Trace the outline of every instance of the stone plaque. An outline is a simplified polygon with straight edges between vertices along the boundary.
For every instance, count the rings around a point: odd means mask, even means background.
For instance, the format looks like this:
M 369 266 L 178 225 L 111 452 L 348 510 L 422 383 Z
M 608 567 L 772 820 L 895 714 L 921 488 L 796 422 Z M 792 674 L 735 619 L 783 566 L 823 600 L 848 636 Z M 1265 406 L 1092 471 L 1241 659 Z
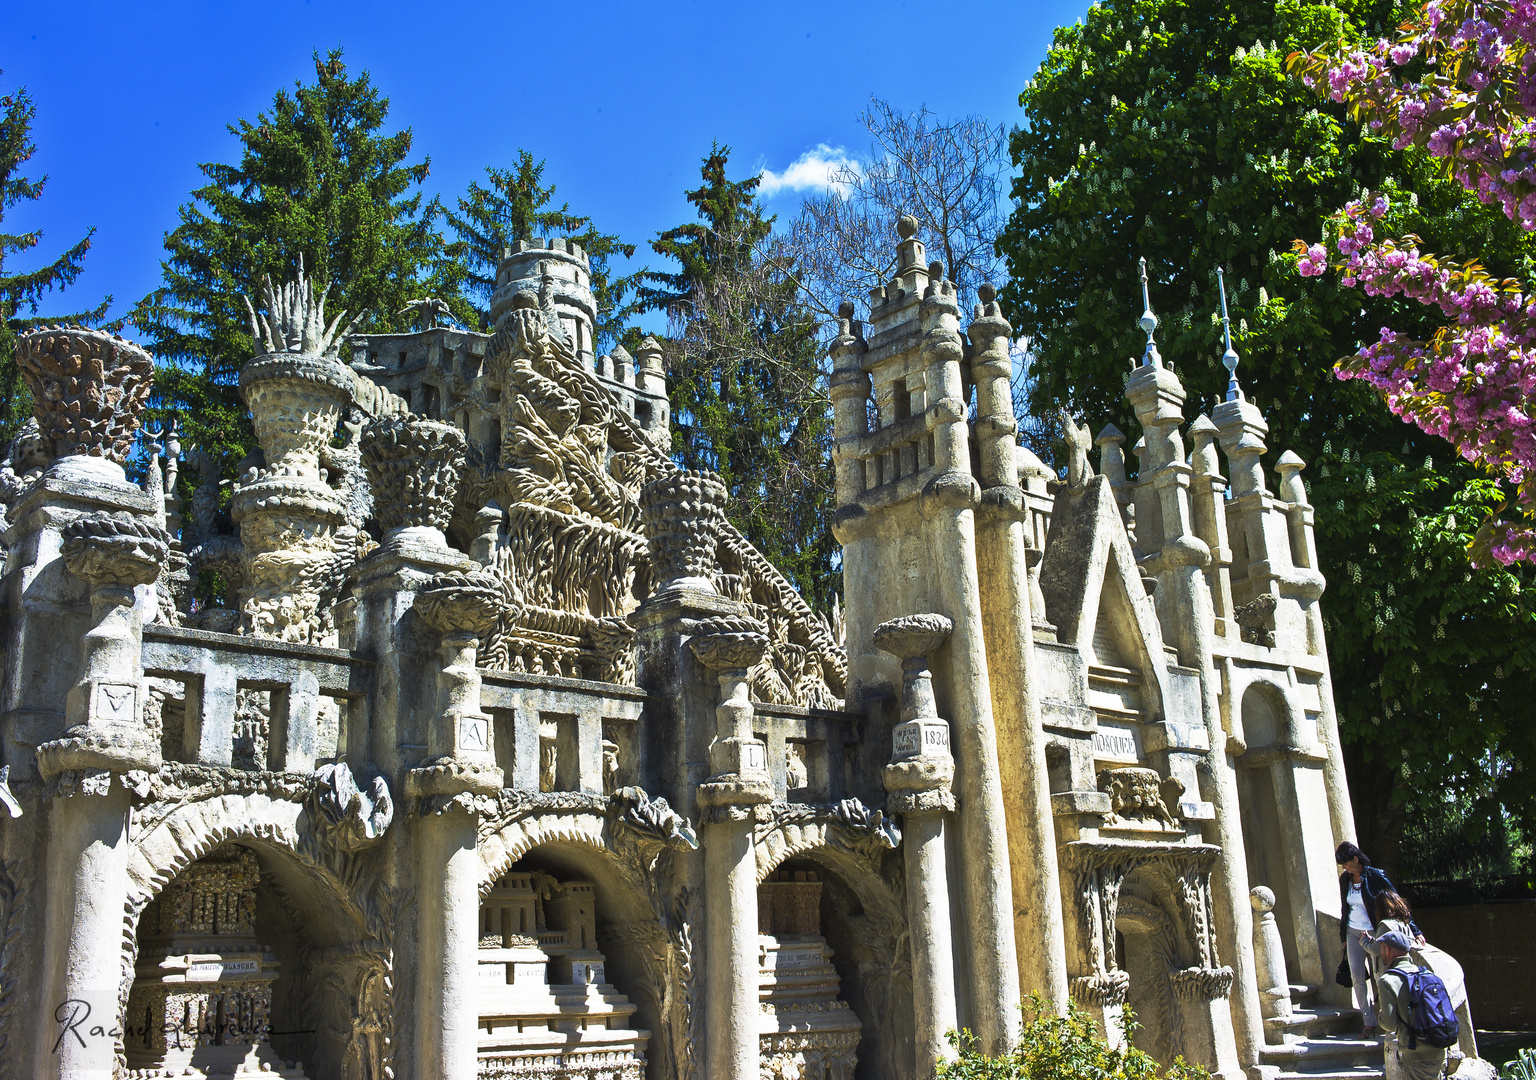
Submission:
M 458 749 L 466 751 L 489 751 L 489 717 L 475 714 L 462 714 L 459 719 L 458 732 Z
M 1094 759 L 1127 762 L 1136 762 L 1142 759 L 1141 746 L 1138 728 L 1134 726 L 1101 721 L 1098 730 L 1093 734 Z
M 234 959 L 230 960 L 202 961 L 189 965 L 186 976 L 186 982 L 216 982 L 260 974 L 260 962 L 255 959 Z
M 94 719 L 101 721 L 125 723 L 138 722 L 136 707 L 137 687 L 132 684 L 97 683 L 95 687 L 94 702 Z
M 742 766 L 743 770 L 760 771 L 766 771 L 767 766 L 766 749 L 763 743 L 757 740 L 753 740 L 742 744 Z
M 914 720 L 897 726 L 893 731 L 893 751 L 895 760 L 903 760 L 919 756 L 946 757 L 950 755 L 949 732 L 948 723 L 936 720 Z

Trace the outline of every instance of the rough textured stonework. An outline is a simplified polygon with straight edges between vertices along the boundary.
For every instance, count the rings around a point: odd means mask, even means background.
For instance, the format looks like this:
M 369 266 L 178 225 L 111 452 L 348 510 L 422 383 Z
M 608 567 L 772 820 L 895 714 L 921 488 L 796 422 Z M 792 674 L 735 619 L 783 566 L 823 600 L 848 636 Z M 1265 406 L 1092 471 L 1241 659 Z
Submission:
M 0 461 L 5 557 L 0 587 L 0 1078 L 257 1075 L 356 1080 L 536 1077 L 594 1080 L 926 1080 L 961 1027 L 995 1050 L 1013 1039 L 1028 992 L 1077 1001 L 1116 1039 L 1123 1009 L 1136 1010 L 1140 1046 L 1254 1080 L 1320 1053 L 1289 1006 L 1294 984 L 1339 1007 L 1334 844 L 1352 835 L 1319 605 L 1323 591 L 1299 458 L 1281 457 L 1279 496 L 1267 488 L 1263 415 L 1239 393 L 1186 428 L 1183 389 L 1157 353 L 1155 313 L 1141 315 L 1149 346 L 1126 386 L 1145 435 L 1132 478 L 1120 433 L 1067 418 L 1069 454 L 1060 475 L 1015 443 L 1009 326 L 989 285 L 971 312 L 904 217 L 891 281 L 871 298 L 867 325 L 844 303 L 831 353 L 836 518 L 846 593 L 838 616 L 814 611 L 733 525 L 725 484 L 670 462 L 670 412 L 659 344 L 595 355 L 590 260 L 563 238 L 517 242 L 498 267 L 489 335 L 438 325 L 436 301 L 420 301 L 415 333 L 351 335 L 316 281 L 269 283 L 250 311 L 257 352 L 239 378 L 261 449 L 240 464 L 226 516 L 213 455 L 181 444 L 175 425 L 145 432 L 143 483 L 124 476 L 152 366 L 136 345 L 90 330 L 50 328 L 23 336 L 20 355 L 39 413 Z M 221 603 L 193 602 L 204 571 L 224 583 Z M 183 464 L 198 480 L 188 504 L 175 491 Z

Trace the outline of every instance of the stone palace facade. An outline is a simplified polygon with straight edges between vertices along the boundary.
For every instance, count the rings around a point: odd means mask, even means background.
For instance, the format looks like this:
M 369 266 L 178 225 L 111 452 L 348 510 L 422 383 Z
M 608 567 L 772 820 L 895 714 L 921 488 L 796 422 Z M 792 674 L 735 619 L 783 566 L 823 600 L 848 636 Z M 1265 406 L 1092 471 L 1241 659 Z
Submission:
M 1353 836 L 1324 641 L 1311 509 L 1294 454 L 1265 477 L 1266 421 L 1239 391 L 1187 426 L 1184 389 L 1149 337 L 1126 389 L 1146 434 L 1131 481 L 1119 432 L 1101 433 L 1095 473 L 1087 431 L 1067 422 L 1072 461 L 1063 480 L 1015 442 L 1008 326 L 988 288 L 968 314 L 905 218 L 894 279 L 872 295 L 866 321 L 845 303 L 832 355 L 835 478 L 846 600 L 837 620 L 812 610 L 732 525 L 719 480 L 673 466 L 661 349 L 594 356 L 589 261 L 573 242 L 517 243 L 500 264 L 491 336 L 431 325 L 411 334 L 352 335 L 305 280 L 269 289 L 250 319 L 260 350 L 239 376 L 260 445 L 223 499 L 218 464 L 168 431 L 139 431 L 153 364 L 141 348 L 104 332 L 54 326 L 23 335 L 18 352 L 37 412 L 0 467 L 5 569 L 0 594 L 0 1078 L 265 1075 L 316 1080 L 575 1078 L 582 1080 L 923 1080 L 959 1026 L 995 1050 L 1017 1036 L 1029 992 L 1079 1003 L 1110 1028 L 1128 1005 L 1143 1024 L 1134 1039 L 1165 1062 L 1180 1053 L 1227 1079 L 1271 1075 L 1299 1054 L 1292 985 L 1338 1005 L 1335 843 Z M 142 483 L 123 470 L 136 446 L 150 451 Z M 175 493 L 183 467 L 200 477 L 189 504 Z

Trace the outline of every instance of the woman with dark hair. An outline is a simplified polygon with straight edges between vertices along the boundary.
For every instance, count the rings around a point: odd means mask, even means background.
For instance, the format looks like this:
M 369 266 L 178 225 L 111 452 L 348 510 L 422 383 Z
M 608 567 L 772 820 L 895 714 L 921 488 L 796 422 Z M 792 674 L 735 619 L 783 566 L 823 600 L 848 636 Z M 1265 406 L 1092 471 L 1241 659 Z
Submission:
M 1362 940 L 1374 932 L 1376 924 L 1384 915 L 1380 900 L 1384 893 L 1395 890 L 1385 874 L 1370 864 L 1370 860 L 1355 844 L 1346 841 L 1337 847 L 1336 860 L 1343 870 L 1340 877 L 1341 908 L 1340 939 L 1344 945 L 1356 1003 L 1364 1018 L 1366 1037 L 1379 1035 L 1370 967 Z

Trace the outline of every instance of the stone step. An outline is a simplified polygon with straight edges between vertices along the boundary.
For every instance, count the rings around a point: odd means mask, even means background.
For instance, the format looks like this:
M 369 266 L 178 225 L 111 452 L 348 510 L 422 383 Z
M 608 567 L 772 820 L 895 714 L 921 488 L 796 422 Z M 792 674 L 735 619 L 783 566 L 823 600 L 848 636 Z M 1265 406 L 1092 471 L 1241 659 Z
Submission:
M 1279 1066 L 1284 1070 L 1313 1075 L 1351 1069 L 1362 1066 L 1381 1070 L 1383 1061 L 1382 1043 L 1376 1039 L 1337 1037 L 1303 1039 L 1284 1046 L 1266 1046 L 1260 1053 L 1261 1063 Z
M 1382 1067 L 1362 1066 L 1355 1066 L 1348 1068 L 1306 1072 L 1294 1071 L 1290 1072 L 1282 1071 L 1277 1076 L 1277 1080 L 1382 1080 L 1385 1071 Z
M 1290 1034 L 1308 1038 L 1316 1038 L 1347 1034 L 1359 1034 L 1363 1029 L 1363 1017 L 1357 1009 L 1315 1005 L 1303 1007 L 1293 1007 L 1291 1018 L 1284 1026 L 1284 1030 Z
M 1315 1000 L 1320 987 L 1315 985 L 1297 984 L 1289 984 L 1290 997 L 1293 1003 L 1293 1008 L 1298 1006 L 1305 1007 Z

